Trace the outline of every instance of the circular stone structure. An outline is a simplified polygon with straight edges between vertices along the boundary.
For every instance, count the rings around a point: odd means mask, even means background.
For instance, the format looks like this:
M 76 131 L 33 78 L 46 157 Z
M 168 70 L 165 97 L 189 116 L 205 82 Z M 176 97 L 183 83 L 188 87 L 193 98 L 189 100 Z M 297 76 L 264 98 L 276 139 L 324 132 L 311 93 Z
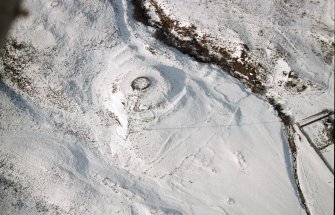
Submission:
M 151 82 L 150 82 L 149 78 L 142 76 L 140 77 L 138 77 L 131 82 L 131 86 L 133 90 L 143 90 L 147 89 L 150 85 Z

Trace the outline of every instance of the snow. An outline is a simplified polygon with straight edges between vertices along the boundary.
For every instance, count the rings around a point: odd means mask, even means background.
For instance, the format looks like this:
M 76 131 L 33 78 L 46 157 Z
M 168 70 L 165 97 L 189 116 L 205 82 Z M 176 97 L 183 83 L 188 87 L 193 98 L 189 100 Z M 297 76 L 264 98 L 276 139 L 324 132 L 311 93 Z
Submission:
M 80 0 L 46 2 L 38 0 L 26 0 L 25 5 L 30 11 L 30 17 L 17 20 L 10 34 L 10 38 L 28 47 L 18 52 L 22 58 L 33 55 L 19 72 L 20 80 L 29 80 L 31 92 L 5 75 L 0 81 L 0 210 L 6 214 L 194 214 L 306 214 L 299 197 L 293 171 L 293 163 L 283 125 L 272 106 L 262 99 L 252 94 L 243 84 L 215 66 L 196 62 L 172 48 L 166 46 L 152 37 L 152 30 L 133 20 L 131 6 L 127 0 L 99 1 Z M 313 161 L 315 155 L 303 147 L 299 147 L 298 156 L 299 171 L 313 214 L 329 214 L 333 179 L 320 163 Z M 321 95 L 312 90 L 304 98 L 292 97 L 291 104 L 302 104 L 310 94 L 325 102 L 329 99 L 330 91 Z M 150 86 L 142 91 L 132 89 L 131 84 L 134 79 L 145 76 L 150 80 Z M 288 61 L 281 58 L 276 61 L 276 71 L 292 69 Z M 231 47 L 238 48 L 242 39 L 231 37 Z M 261 7 L 249 8 L 244 4 L 246 10 L 271 8 L 270 3 Z M 318 168 L 319 177 L 314 177 L 313 168 Z M 207 26 L 208 22 L 201 18 L 198 22 Z M 328 66 L 320 80 L 328 75 Z M 147 51 L 150 46 L 155 52 Z M 182 23 L 193 23 L 188 20 Z

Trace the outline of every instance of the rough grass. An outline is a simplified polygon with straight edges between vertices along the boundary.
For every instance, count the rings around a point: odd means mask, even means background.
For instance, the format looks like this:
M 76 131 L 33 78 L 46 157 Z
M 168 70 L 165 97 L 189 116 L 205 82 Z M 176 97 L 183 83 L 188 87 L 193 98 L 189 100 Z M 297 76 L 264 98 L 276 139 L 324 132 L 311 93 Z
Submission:
M 11 80 L 11 82 L 15 84 L 18 88 L 24 91 L 29 95 L 32 96 L 36 94 L 36 90 L 32 84 L 33 81 L 28 77 L 23 74 L 23 71 L 26 66 L 34 60 L 36 54 L 36 50 L 31 46 L 27 44 L 21 43 L 14 40 L 8 40 L 4 48 L 0 52 L 0 56 L 3 66 L 3 71 L 1 71 L 2 78 L 6 78 Z

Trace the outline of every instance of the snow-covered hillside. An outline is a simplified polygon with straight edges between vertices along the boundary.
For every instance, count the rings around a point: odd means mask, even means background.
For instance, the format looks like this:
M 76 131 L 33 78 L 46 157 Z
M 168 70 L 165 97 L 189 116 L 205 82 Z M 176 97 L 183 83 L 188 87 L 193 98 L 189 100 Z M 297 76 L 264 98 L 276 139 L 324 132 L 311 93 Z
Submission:
M 320 170 L 321 176 L 314 177 L 309 169 L 322 164 L 311 161 L 309 148 L 301 148 L 298 158 L 298 172 L 293 158 L 284 124 L 274 108 L 265 97 L 253 93 L 248 84 L 233 77 L 218 65 L 199 62 L 154 38 L 155 27 L 147 27 L 133 18 L 133 5 L 128 0 L 93 0 L 56 1 L 26 0 L 23 5 L 30 11 L 29 17 L 17 19 L 12 28 L 5 47 L 1 52 L 0 81 L 0 214 L 231 214 L 325 214 L 333 209 L 332 201 L 322 202 L 322 210 L 318 201 L 311 203 L 316 197 L 331 200 L 334 189 L 333 175 L 326 169 Z M 238 8 L 234 2 L 222 4 L 218 1 L 161 1 L 156 3 L 181 24 L 196 26 L 199 35 L 211 34 L 213 42 L 228 49 L 237 59 L 245 44 L 250 48 L 250 63 L 262 63 L 268 75 L 266 79 L 267 93 L 278 101 L 285 100 L 282 105 L 294 120 L 334 106 L 333 91 L 334 60 L 316 44 L 321 39 L 330 53 L 334 43 L 334 11 L 326 7 L 334 5 L 330 0 L 318 7 L 323 8 L 322 16 L 313 22 L 315 15 L 310 4 L 295 5 L 290 11 L 285 6 L 266 1 L 242 2 Z M 280 86 L 279 81 L 291 81 L 291 69 L 298 74 L 300 83 L 310 83 L 302 92 L 295 92 Z M 286 20 L 296 19 L 302 12 L 306 18 L 292 24 Z M 159 22 L 154 10 L 148 13 Z M 303 182 L 297 183 L 299 174 L 303 176 Z M 314 193 L 315 186 L 324 189 Z M 150 4 L 157 1 L 148 1 L 146 7 L 151 8 Z M 271 44 L 263 50 L 262 44 Z M 265 33 L 260 37 L 258 31 Z

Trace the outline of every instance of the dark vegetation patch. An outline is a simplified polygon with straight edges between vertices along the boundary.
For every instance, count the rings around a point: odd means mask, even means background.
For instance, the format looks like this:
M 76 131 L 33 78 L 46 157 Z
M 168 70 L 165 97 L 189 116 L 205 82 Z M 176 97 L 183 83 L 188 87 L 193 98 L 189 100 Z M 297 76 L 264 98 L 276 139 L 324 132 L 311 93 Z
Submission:
M 324 133 L 322 140 L 323 144 L 323 148 L 324 148 L 332 144 L 334 144 L 334 134 L 335 136 L 334 129 L 334 118 L 331 118 L 329 115 L 329 117 L 321 121 L 323 122 L 324 128 L 322 130 L 323 135 Z
M 326 64 L 331 65 L 333 61 L 334 57 L 335 45 L 335 43 L 333 42 L 329 44 L 325 42 L 322 40 L 318 40 L 318 42 L 321 48 L 322 54 L 321 58 Z
M 53 105 L 57 107 L 66 111 L 71 111 L 72 107 L 69 105 L 71 104 L 68 98 L 65 94 L 65 92 L 61 89 L 55 89 L 49 88 L 47 92 L 46 93 L 46 97 L 49 102 Z
M 112 89 L 112 93 L 116 93 L 118 90 L 118 85 L 114 83 L 113 82 Z
M 121 126 L 121 124 L 118 117 L 112 112 L 110 111 L 108 111 L 108 116 L 113 120 L 113 124 L 115 124 L 119 126 Z
M 291 70 L 288 74 L 288 82 L 287 80 L 284 84 L 284 87 L 286 90 L 291 92 L 295 94 L 298 93 L 300 93 L 304 91 L 309 87 L 307 86 L 312 86 L 313 84 L 309 81 L 305 81 L 300 78 L 292 71 Z
M 150 18 L 148 14 L 148 11 L 144 5 L 143 7 L 144 0 L 131 0 L 131 1 L 134 6 L 134 8 L 133 15 L 136 20 L 144 24 L 145 25 L 149 25 L 149 22 Z
M 290 126 L 291 124 L 291 117 L 282 111 L 284 111 L 284 110 L 281 104 L 277 102 L 274 98 L 270 97 L 267 97 L 268 101 L 274 108 L 277 112 L 279 117 L 280 117 L 285 126 Z
M 3 66 L 3 71 L 0 71 L 2 78 L 7 78 L 20 89 L 24 91 L 31 96 L 36 94 L 36 90 L 32 85 L 32 80 L 23 73 L 23 71 L 27 65 L 33 62 L 36 56 L 36 50 L 31 45 L 24 43 L 20 43 L 15 40 L 9 39 L 2 50 L 0 50 L 0 56 Z
M 35 207 L 37 211 L 37 212 L 41 213 L 45 213 L 49 211 L 49 210 L 45 201 L 38 201 L 35 203 Z
M 19 184 L 11 179 L 8 178 L 1 174 L 0 177 L 0 188 L 5 191 L 6 191 L 10 190 L 16 194 L 20 194 L 21 193 L 23 189 L 22 185 Z
M 293 130 L 290 126 L 289 132 L 288 139 L 289 146 L 293 155 L 294 155 L 294 160 L 295 158 L 297 149 L 296 147 L 296 143 L 295 143 L 293 134 Z
M 12 193 L 15 196 L 22 196 L 22 195 L 27 188 L 18 183 L 18 179 L 14 177 L 12 173 L 14 172 L 14 165 L 11 161 L 11 158 L 7 155 L 0 151 L 0 190 Z
M 151 54 L 156 55 L 155 49 L 152 47 L 148 47 L 146 48 Z

